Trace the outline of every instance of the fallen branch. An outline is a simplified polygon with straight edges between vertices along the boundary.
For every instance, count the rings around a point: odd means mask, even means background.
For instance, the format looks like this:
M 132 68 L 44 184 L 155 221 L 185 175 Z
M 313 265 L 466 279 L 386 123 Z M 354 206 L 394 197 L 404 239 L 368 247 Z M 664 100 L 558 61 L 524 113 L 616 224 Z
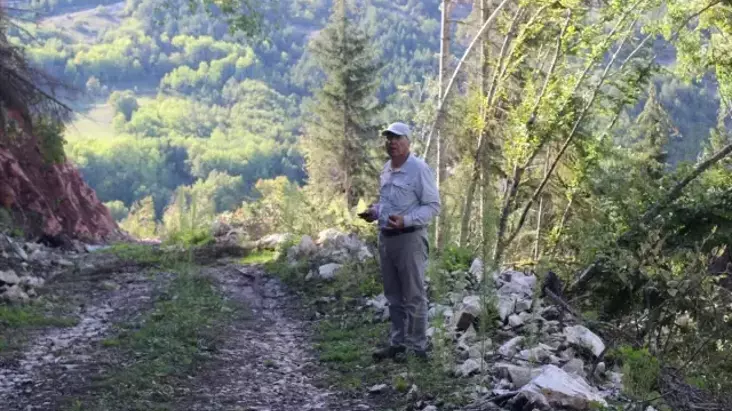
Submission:
M 684 189 L 693 181 L 715 164 L 732 154 L 732 142 L 708 159 L 698 164 L 690 174 L 675 185 L 669 192 L 664 199 L 659 202 L 643 214 L 635 228 L 627 231 L 619 237 L 615 244 L 618 245 L 622 244 L 648 224 L 681 196 Z M 570 292 L 575 292 L 583 287 L 586 282 L 591 278 L 600 262 L 600 258 L 598 258 L 585 269 L 583 273 L 567 290 Z

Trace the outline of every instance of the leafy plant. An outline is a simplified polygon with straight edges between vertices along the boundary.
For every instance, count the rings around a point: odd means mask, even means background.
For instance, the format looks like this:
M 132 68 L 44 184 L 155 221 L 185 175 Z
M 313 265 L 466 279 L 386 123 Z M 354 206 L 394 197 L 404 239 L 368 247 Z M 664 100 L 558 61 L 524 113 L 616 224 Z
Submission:
M 648 399 L 653 392 L 658 392 L 660 372 L 661 370 L 659 360 L 650 354 L 647 349 L 636 349 L 626 346 L 619 349 L 620 358 L 623 364 L 623 386 L 626 393 L 631 396 L 637 399 L 642 400 Z
M 65 126 L 62 122 L 52 118 L 40 116 L 35 119 L 33 123 L 33 133 L 38 138 L 40 150 L 46 164 L 59 164 L 66 161 L 66 155 L 64 149 L 66 142 L 64 136 L 65 130 Z

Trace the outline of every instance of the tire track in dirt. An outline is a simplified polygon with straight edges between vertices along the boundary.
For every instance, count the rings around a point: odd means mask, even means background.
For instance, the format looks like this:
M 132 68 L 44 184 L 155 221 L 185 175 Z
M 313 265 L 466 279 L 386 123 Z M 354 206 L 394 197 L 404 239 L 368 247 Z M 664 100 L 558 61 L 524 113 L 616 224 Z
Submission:
M 249 319 L 231 324 L 224 344 L 208 367 L 194 379 L 176 409 L 197 411 L 208 410 L 288 411 L 343 410 L 369 410 L 374 409 L 366 398 L 350 398 L 338 392 L 319 387 L 324 374 L 313 354 L 307 324 L 296 318 L 297 305 L 278 280 L 267 276 L 261 269 L 253 266 L 229 266 L 207 269 L 206 273 L 216 278 L 226 297 L 250 309 Z

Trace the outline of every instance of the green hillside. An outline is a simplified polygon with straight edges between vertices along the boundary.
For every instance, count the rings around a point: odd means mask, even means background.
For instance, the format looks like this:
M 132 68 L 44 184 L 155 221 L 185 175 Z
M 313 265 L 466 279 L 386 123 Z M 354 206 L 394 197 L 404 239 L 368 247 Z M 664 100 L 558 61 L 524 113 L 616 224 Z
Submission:
M 26 51 L 34 64 L 81 91 L 66 98 L 77 110 L 76 120 L 67 127 L 67 152 L 104 202 L 121 201 L 125 207 L 152 195 L 159 216 L 178 186 L 199 182 L 205 185 L 213 171 L 230 176 L 230 189 L 238 193 L 232 205 L 257 194 L 252 190 L 257 181 L 282 175 L 298 183 L 305 181 L 304 160 L 297 146 L 301 130 L 302 105 L 322 83 L 322 75 L 307 46 L 328 20 L 331 1 L 287 0 L 269 13 L 263 34 L 254 38 L 230 31 L 223 18 L 200 10 L 192 13 L 184 1 L 130 0 L 113 4 L 106 0 L 80 1 L 31 3 L 44 17 L 38 25 L 24 25 L 36 39 Z M 415 116 L 426 95 L 420 95 L 415 103 L 413 90 L 422 90 L 436 75 L 440 11 L 430 2 L 419 0 L 398 1 L 368 0 L 359 3 L 355 17 L 370 38 L 372 49 L 383 67 L 378 77 L 378 98 L 385 107 L 379 122 L 386 123 L 397 117 L 409 120 Z M 695 160 L 701 145 L 715 125 L 718 104 L 714 86 L 704 88 L 682 83 L 669 76 L 658 78 L 659 100 L 671 117 L 677 132 L 669 145 L 669 162 Z M 10 37 L 21 44 L 28 37 L 20 29 L 9 29 Z M 460 40 L 453 51 L 455 62 L 466 42 Z M 232 204 L 216 204 L 217 211 L 224 211 Z M 469 5 L 460 6 L 463 15 L 470 13 Z M 458 35 L 467 32 L 460 26 Z
M 211 17 L 202 10 L 192 14 L 184 1 L 174 5 L 158 0 L 130 0 L 125 3 L 96 2 L 32 3 L 49 17 L 25 28 L 38 39 L 26 52 L 37 66 L 81 91 L 67 98 L 77 110 L 76 120 L 67 127 L 67 152 L 103 201 L 121 201 L 127 207 L 147 196 L 153 196 L 159 214 L 177 187 L 198 181 L 205 183 L 214 171 L 231 176 L 230 183 L 239 195 L 234 204 L 253 194 L 252 189 L 257 180 L 283 175 L 296 182 L 304 182 L 303 160 L 296 146 L 299 133 L 301 104 L 323 80 L 307 49 L 309 40 L 326 24 L 331 2 L 294 0 L 283 5 L 287 18 L 272 14 L 262 36 L 251 39 L 230 31 L 222 18 Z M 383 101 L 395 100 L 397 88 L 421 83 L 435 72 L 439 12 L 421 1 L 395 2 L 376 0 L 365 2 L 356 15 L 372 40 L 373 51 L 384 66 L 377 89 Z M 24 32 L 11 29 L 9 34 L 19 43 L 24 41 Z M 230 208 L 231 204 L 217 204 L 218 212 Z

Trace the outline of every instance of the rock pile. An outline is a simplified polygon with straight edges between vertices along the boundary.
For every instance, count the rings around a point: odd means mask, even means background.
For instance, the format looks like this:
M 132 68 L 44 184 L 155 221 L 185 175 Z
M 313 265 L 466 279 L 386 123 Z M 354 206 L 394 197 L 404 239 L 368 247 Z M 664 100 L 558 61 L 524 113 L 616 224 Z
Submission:
M 347 234 L 334 229 L 328 229 L 319 233 L 317 241 L 306 235 L 300 239 L 298 244 L 291 247 L 287 250 L 287 261 L 293 265 L 301 261 L 306 260 L 317 266 L 308 274 L 308 279 L 314 278 L 328 280 L 335 278 L 340 268 L 345 264 L 351 261 L 357 261 L 362 262 L 374 258 L 374 255 L 366 244 L 353 234 Z
M 76 266 L 75 260 L 80 253 L 89 251 L 82 243 L 74 243 L 76 246 L 74 251 L 63 251 L 59 249 L 47 247 L 41 244 L 28 242 L 24 243 L 0 233 L 0 300 L 12 303 L 21 303 L 37 296 L 37 290 L 57 274 Z
M 514 271 L 508 271 L 492 275 L 488 297 L 475 294 L 465 295 L 459 303 L 442 313 L 457 313 L 448 317 L 447 330 L 454 333 L 456 356 L 460 362 L 455 366 L 454 373 L 459 378 L 473 377 L 484 392 L 473 399 L 485 409 L 503 409 L 515 411 L 554 410 L 584 411 L 607 405 L 607 399 L 620 393 L 622 376 L 617 370 L 609 370 L 601 360 L 606 348 L 602 339 L 584 326 L 572 323 L 570 318 L 562 321 L 560 308 L 545 304 L 537 295 L 537 276 Z M 480 316 L 496 315 L 495 331 L 497 341 L 477 338 L 476 328 L 485 323 Z M 435 316 L 439 310 L 430 310 Z
M 562 321 L 560 307 L 546 304 L 537 296 L 537 276 L 515 271 L 507 271 L 491 275 L 488 296 L 477 293 L 482 276 L 483 266 L 477 259 L 469 271 L 449 273 L 451 284 L 456 285 L 446 298 L 450 305 L 431 303 L 429 313 L 430 319 L 440 316 L 444 320 L 445 330 L 453 341 L 454 357 L 457 361 L 452 370 L 454 377 L 467 379 L 478 386 L 470 385 L 475 407 L 467 409 L 524 411 L 545 410 L 561 410 L 584 411 L 607 405 L 607 400 L 617 396 L 622 388 L 622 375 L 601 361 L 606 347 L 601 338 L 584 326 L 572 323 L 571 317 Z M 388 320 L 388 304 L 382 294 L 367 301 L 367 305 L 374 310 L 376 319 Z M 495 341 L 477 336 L 480 325 L 494 328 Z M 486 316 L 495 317 L 495 323 L 482 321 Z M 427 331 L 431 338 L 437 331 L 433 328 Z

